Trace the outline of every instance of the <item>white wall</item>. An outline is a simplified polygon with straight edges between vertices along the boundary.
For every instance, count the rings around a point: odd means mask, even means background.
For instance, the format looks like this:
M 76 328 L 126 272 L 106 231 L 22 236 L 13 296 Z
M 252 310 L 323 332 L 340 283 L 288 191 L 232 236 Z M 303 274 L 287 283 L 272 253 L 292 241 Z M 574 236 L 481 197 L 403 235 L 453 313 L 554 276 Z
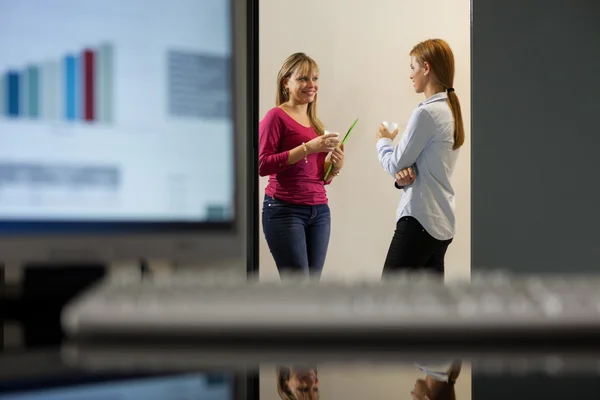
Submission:
M 307 0 L 300 3 L 280 0 L 261 0 L 259 25 L 260 33 L 260 119 L 274 105 L 277 73 L 284 59 L 294 52 L 303 51 L 315 59 L 320 67 L 319 114 L 327 129 L 344 133 L 355 119 L 359 121 L 346 147 L 346 159 L 343 171 L 328 188 L 332 220 L 332 234 L 323 279 L 334 274 L 365 275 L 378 280 L 395 225 L 395 211 L 401 192 L 393 187 L 393 179 L 380 168 L 375 149 L 375 133 L 381 120 L 392 120 L 399 123 L 402 131 L 412 111 L 424 97 L 415 93 L 409 78 L 409 52 L 414 45 L 423 40 L 437 37 L 446 40 L 454 51 L 456 62 L 455 90 L 461 101 L 466 133 L 466 139 L 453 179 L 457 201 L 457 234 L 447 253 L 446 268 L 448 278 L 468 278 L 470 274 L 470 6 L 469 0 L 431 0 L 426 3 L 391 0 L 358 1 L 336 0 Z M 276 278 L 278 273 L 260 228 L 260 264 L 261 278 Z M 261 206 L 267 177 L 260 180 L 260 200 Z

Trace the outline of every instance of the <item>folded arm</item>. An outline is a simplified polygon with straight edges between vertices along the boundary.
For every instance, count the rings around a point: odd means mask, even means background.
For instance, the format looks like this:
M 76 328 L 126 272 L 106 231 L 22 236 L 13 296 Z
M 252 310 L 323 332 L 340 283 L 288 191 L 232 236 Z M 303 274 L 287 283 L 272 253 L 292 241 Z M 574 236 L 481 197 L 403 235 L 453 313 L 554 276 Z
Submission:
M 404 169 L 399 172 L 396 175 L 394 184 L 397 189 L 403 189 L 410 185 L 415 181 L 416 177 L 416 165 Z
M 412 114 L 405 132 L 397 145 L 394 147 L 391 139 L 387 138 L 380 139 L 377 143 L 378 156 L 380 163 L 385 171 L 395 178 L 397 173 L 404 169 L 414 165 L 417 159 L 432 138 L 436 128 L 433 119 L 425 109 L 421 108 L 417 108 Z

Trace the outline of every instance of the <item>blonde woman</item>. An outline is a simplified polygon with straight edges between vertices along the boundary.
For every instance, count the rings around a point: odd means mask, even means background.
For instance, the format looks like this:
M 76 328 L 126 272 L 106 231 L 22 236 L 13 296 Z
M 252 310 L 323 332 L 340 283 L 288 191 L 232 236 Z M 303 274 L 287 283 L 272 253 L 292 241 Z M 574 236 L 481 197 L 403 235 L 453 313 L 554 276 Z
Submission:
M 339 174 L 344 164 L 344 154 L 336 134 L 325 134 L 323 125 L 317 116 L 317 105 L 319 69 L 315 61 L 304 53 L 295 53 L 286 59 L 277 76 L 276 106 L 267 112 L 259 127 L 259 176 L 270 176 L 265 192 L 262 217 L 263 232 L 278 269 L 280 276 L 299 274 L 319 279 L 325 262 L 330 236 L 330 211 L 325 187 Z M 324 182 L 326 156 L 328 152 L 332 152 L 331 161 L 334 167 L 328 179 Z

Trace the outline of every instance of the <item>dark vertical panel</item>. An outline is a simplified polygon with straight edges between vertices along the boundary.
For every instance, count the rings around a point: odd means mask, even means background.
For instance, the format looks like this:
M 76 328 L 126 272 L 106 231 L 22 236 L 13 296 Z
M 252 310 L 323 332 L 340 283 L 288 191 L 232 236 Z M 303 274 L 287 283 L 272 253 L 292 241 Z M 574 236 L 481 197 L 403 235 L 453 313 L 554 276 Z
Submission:
M 247 116 L 249 143 L 248 147 L 247 190 L 248 223 L 247 228 L 247 270 L 249 274 L 258 274 L 259 262 L 259 238 L 258 197 L 258 152 L 259 96 L 259 31 L 258 27 L 259 21 L 259 7 L 258 0 L 247 0 L 247 84 Z
M 258 173 L 258 155 L 259 93 L 259 0 L 247 0 L 247 88 L 247 129 L 248 133 L 247 156 L 247 191 L 246 195 L 247 213 L 247 275 L 258 275 L 259 269 L 259 241 L 258 186 L 259 182 Z M 260 399 L 259 380 L 259 365 L 254 368 L 247 370 L 246 395 L 246 400 L 256 400 Z
M 472 268 L 505 268 L 512 271 L 598 271 L 600 267 L 600 165 L 596 160 L 600 146 L 600 3 L 596 0 L 473 0 L 472 66 Z
M 546 400 L 579 398 L 596 399 L 600 390 L 600 378 L 592 373 L 584 375 L 557 376 L 543 375 L 529 375 L 524 377 L 512 376 L 478 376 L 474 370 L 473 381 L 472 400 L 519 400 L 542 399 Z
M 600 270 L 600 165 L 597 161 L 600 139 L 600 5 L 597 0 L 473 0 L 472 63 L 472 271 L 488 268 L 502 268 L 515 272 L 575 272 Z M 483 377 L 473 372 L 473 400 L 548 398 L 587 397 L 581 392 L 598 393 L 598 377 L 517 379 L 513 377 Z

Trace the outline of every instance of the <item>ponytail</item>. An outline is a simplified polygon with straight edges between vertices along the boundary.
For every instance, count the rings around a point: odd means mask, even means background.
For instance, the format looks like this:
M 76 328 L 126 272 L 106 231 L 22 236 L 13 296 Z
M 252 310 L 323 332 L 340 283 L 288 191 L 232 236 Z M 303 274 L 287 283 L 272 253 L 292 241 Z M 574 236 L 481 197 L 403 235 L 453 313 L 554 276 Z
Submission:
M 460 102 L 453 88 L 450 88 L 447 90 L 448 94 L 448 103 L 452 112 L 454 119 L 454 141 L 453 150 L 457 150 L 464 144 L 465 138 L 464 127 Z

